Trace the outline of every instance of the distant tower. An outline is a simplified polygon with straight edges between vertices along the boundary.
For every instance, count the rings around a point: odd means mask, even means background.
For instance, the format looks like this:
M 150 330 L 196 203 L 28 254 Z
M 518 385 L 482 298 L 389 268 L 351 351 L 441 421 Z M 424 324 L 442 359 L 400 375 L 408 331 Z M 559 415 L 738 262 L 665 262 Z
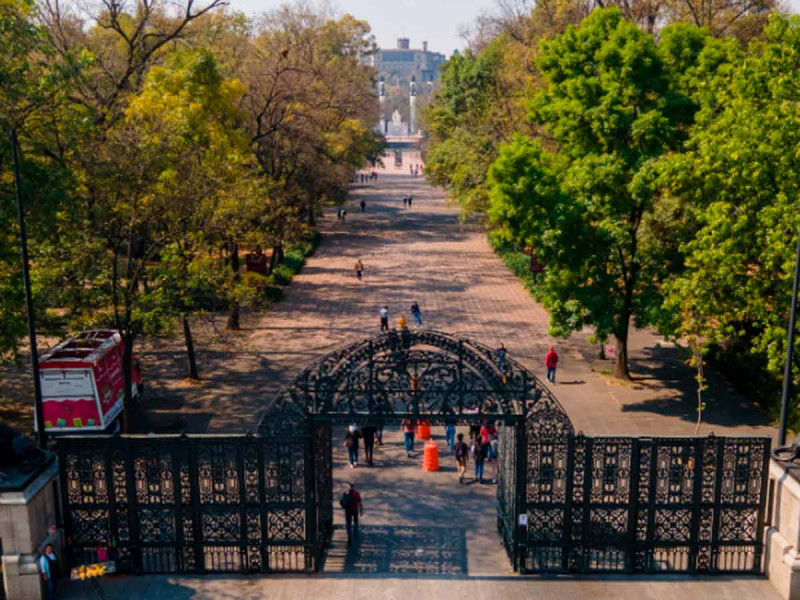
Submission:
M 416 77 L 412 75 L 410 85 L 410 92 L 409 101 L 410 105 L 409 116 L 408 131 L 409 135 L 415 133 L 416 101 Z
M 385 109 L 386 93 L 384 76 L 381 76 L 378 83 L 378 92 L 380 109 L 379 126 L 380 130 L 385 134 L 388 130 L 388 119 L 385 115 Z

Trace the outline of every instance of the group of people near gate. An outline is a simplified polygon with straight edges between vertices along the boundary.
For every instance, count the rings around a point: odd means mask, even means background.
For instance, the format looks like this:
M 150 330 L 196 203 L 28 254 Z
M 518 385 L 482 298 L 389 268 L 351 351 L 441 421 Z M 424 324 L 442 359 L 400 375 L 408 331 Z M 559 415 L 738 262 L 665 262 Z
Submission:
M 467 469 L 470 462 L 474 465 L 474 482 L 485 483 L 485 464 L 492 465 L 491 483 L 497 483 L 498 462 L 500 452 L 497 427 L 490 420 L 470 425 L 467 442 L 464 433 L 457 433 L 455 421 L 447 421 L 444 426 L 445 442 L 448 450 L 454 456 L 457 466 L 459 485 L 465 483 Z M 374 447 L 383 445 L 384 426 L 367 425 L 362 427 L 350 425 L 345 433 L 344 445 L 347 450 L 349 468 L 353 469 L 358 468 L 360 449 L 363 442 L 364 457 L 368 466 L 373 466 Z M 348 482 L 339 499 L 340 507 L 344 510 L 348 545 L 358 533 L 359 520 L 363 513 L 363 502 L 361 494 L 356 488 L 354 483 Z M 418 421 L 414 419 L 404 419 L 401 423 L 404 447 L 407 457 L 413 458 Z
M 471 425 L 469 429 L 469 443 L 465 442 L 464 433 L 456 433 L 455 423 L 451 421 L 444 425 L 445 442 L 450 453 L 454 454 L 458 467 L 459 483 L 463 485 L 468 461 L 472 461 L 474 465 L 475 481 L 484 483 L 484 467 L 486 463 L 492 464 L 498 457 L 498 431 L 491 421 Z M 363 441 L 364 457 L 368 466 L 374 466 L 374 446 L 383 444 L 383 425 L 378 426 L 368 425 L 361 427 L 351 424 L 346 431 L 343 444 L 347 451 L 349 468 L 354 469 L 358 467 L 361 445 Z M 408 458 L 413 457 L 417 427 L 419 423 L 414 419 L 403 419 L 401 425 L 405 452 Z M 496 483 L 496 468 L 494 476 L 491 481 Z

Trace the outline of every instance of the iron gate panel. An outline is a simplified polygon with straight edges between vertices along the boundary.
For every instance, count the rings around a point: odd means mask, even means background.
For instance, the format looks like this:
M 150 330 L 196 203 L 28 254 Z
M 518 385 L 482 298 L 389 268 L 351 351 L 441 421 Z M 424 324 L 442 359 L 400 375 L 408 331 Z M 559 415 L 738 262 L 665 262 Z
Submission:
M 498 531 L 510 560 L 514 565 L 515 559 L 516 543 L 515 534 L 517 526 L 518 510 L 517 495 L 518 475 L 516 458 L 518 445 L 517 434 L 517 428 L 515 424 L 503 424 L 499 427 L 498 436 L 497 509 L 498 513 Z
M 249 436 L 64 437 L 57 440 L 61 476 L 64 525 L 72 564 L 95 562 L 106 556 L 117 561 L 121 573 L 307 572 L 314 569 L 314 556 L 309 541 L 314 527 L 309 527 L 309 498 L 313 499 L 314 489 L 308 490 L 305 468 L 311 444 L 307 436 L 282 438 Z
M 770 442 L 769 438 L 666 438 L 590 437 L 579 435 L 548 438 L 528 439 L 526 500 L 527 526 L 519 547 L 521 570 L 529 573 L 602 572 L 651 573 L 761 573 L 763 545 L 759 535 L 763 526 Z

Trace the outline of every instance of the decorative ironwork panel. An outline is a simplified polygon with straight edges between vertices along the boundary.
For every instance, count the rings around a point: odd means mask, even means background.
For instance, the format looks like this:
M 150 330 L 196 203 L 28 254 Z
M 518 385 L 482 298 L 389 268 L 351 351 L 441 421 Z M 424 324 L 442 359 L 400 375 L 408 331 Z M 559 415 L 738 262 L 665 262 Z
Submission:
M 499 427 L 498 438 L 498 462 L 497 481 L 498 523 L 499 531 L 510 560 L 514 563 L 515 544 L 514 533 L 517 526 L 517 507 L 518 471 L 516 462 L 518 442 L 516 428 L 512 425 L 504 424 Z
M 283 424 L 290 426 L 301 421 L 297 415 L 345 415 L 354 420 L 370 416 L 393 417 L 411 416 L 479 418 L 483 415 L 496 417 L 536 415 L 531 424 L 537 436 L 553 436 L 573 433 L 572 425 L 558 401 L 538 378 L 516 362 L 490 348 L 465 338 L 430 330 L 394 331 L 340 348 L 320 358 L 281 390 L 261 421 L 259 432 L 265 435 L 283 435 Z
M 305 455 L 305 441 L 281 440 L 276 442 L 265 442 L 264 477 L 266 484 L 266 501 L 275 503 L 288 502 L 304 503 L 305 499 L 305 471 L 304 467 Z
M 332 538 L 334 513 L 333 494 L 332 459 L 332 428 L 330 423 L 316 423 L 314 426 L 313 445 L 311 450 L 314 462 L 315 488 L 314 496 L 317 509 L 316 534 L 316 561 L 320 565 Z
M 239 473 L 237 455 L 237 447 L 234 443 L 213 441 L 197 444 L 197 472 L 200 500 L 201 504 L 236 504 L 240 502 Z
M 294 566 L 305 572 L 315 567 L 308 546 L 308 513 L 317 510 L 313 495 L 307 496 L 305 478 L 307 437 L 262 438 L 258 436 L 95 436 L 62 438 L 57 441 L 64 503 L 64 526 L 69 539 L 68 562 L 97 560 L 102 553 L 117 561 L 121 573 L 271 572 Z M 271 546 L 297 546 L 290 552 L 281 553 L 285 560 Z M 332 498 L 328 510 L 332 520 Z
M 524 543 L 522 569 L 529 572 L 762 573 L 762 542 L 759 536 L 764 520 L 766 481 L 770 441 L 766 438 L 618 438 L 577 436 L 561 438 L 530 439 L 528 445 L 527 494 L 528 533 Z

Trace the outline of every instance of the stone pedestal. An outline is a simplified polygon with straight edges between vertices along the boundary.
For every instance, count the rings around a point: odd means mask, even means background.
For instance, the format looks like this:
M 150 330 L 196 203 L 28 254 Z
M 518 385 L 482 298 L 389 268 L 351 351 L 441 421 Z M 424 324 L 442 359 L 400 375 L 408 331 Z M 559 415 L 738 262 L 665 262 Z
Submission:
M 766 554 L 766 572 L 771 582 L 782 597 L 787 600 L 800 600 L 800 465 L 785 464 L 772 460 L 770 465 L 771 511 L 771 524 L 767 527 L 765 540 Z
M 15 491 L 0 491 L 0 536 L 2 540 L 3 554 L 2 559 L 4 583 L 8 600 L 40 600 L 43 596 L 42 582 L 38 570 L 36 562 L 44 543 L 51 543 L 59 550 L 56 537 L 50 530 L 56 525 L 56 500 L 52 482 L 56 480 L 58 473 L 57 463 L 53 459 L 25 488 Z

